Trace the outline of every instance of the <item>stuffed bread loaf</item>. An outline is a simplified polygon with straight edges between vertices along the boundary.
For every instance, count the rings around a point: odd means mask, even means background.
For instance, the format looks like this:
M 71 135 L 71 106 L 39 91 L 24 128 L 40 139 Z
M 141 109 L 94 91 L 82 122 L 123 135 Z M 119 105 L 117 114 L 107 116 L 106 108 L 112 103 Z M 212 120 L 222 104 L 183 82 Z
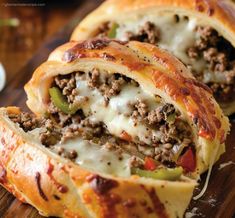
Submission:
M 80 217 L 83 218 L 104 218 L 117 217 L 121 218 L 138 217 L 157 217 L 162 218 L 173 217 L 182 217 L 191 199 L 196 182 L 186 178 L 176 172 L 170 171 L 171 176 L 163 180 L 133 176 L 127 176 L 120 169 L 127 172 L 124 165 L 128 155 L 123 154 L 123 160 L 118 164 L 122 165 L 116 169 L 107 166 L 107 160 L 115 165 L 115 157 L 116 153 L 104 148 L 100 150 L 92 143 L 88 141 L 76 140 L 76 149 L 80 151 L 77 160 L 73 150 L 70 152 L 60 149 L 60 152 L 44 145 L 39 139 L 37 132 L 42 131 L 47 128 L 45 123 L 38 127 L 40 120 L 27 113 L 23 113 L 18 107 L 0 108 L 0 183 L 21 201 L 32 205 L 44 216 L 50 216 L 74 218 Z M 74 141 L 68 143 L 60 144 L 59 148 L 73 146 Z M 47 123 L 52 120 L 46 120 Z M 57 155 L 58 152 L 61 156 Z
M 32 78 L 25 87 L 28 98 L 27 104 L 34 113 L 41 116 L 46 114 L 60 116 L 57 112 L 58 108 L 71 116 L 77 111 L 81 111 L 84 116 L 96 123 L 101 122 L 110 134 L 134 143 L 138 151 L 163 163 L 173 165 L 180 161 L 189 175 L 196 178 L 213 164 L 224 150 L 224 143 L 229 127 L 228 119 L 224 115 L 212 96 L 208 87 L 193 78 L 181 62 L 164 51 L 148 44 L 136 42 L 124 43 L 107 40 L 96 39 L 80 42 L 71 42 L 60 47 L 51 54 L 47 62 L 40 66 L 34 73 Z M 188 165 L 181 158 L 182 154 L 190 156 Z M 67 98 L 65 103 L 58 100 L 61 93 Z M 169 153 L 164 155 L 167 145 Z M 63 104 L 67 104 L 68 109 Z
M 100 217 L 104 218 L 115 217 L 131 217 L 135 216 L 144 217 L 183 217 L 184 212 L 191 199 L 196 182 L 181 176 L 174 177 L 174 181 L 150 179 L 136 176 L 118 176 L 118 168 L 116 174 L 112 174 L 112 168 L 103 173 L 109 159 L 113 165 L 116 161 L 110 158 L 116 154 L 104 148 L 100 151 L 91 143 L 77 140 L 75 144 L 80 144 L 79 164 L 74 163 L 76 158 L 72 152 L 65 154 L 64 150 L 61 158 L 54 150 L 49 149 L 39 141 L 36 133 L 39 129 L 29 130 L 32 126 L 36 125 L 35 118 L 31 115 L 24 113 L 18 108 L 0 108 L 0 137 L 1 141 L 0 152 L 1 156 L 0 161 L 0 183 L 20 200 L 33 206 L 44 216 L 68 217 L 72 218 L 79 217 Z M 70 146 L 74 143 L 70 142 L 63 145 Z M 87 156 L 89 152 L 95 152 L 91 156 Z M 108 158 L 104 155 L 112 155 Z M 46 128 L 43 124 L 41 129 Z M 81 146 L 86 146 L 82 150 Z
M 186 65 L 197 79 L 206 84 L 212 89 L 214 96 L 219 103 L 226 114 L 229 115 L 235 112 L 235 20 L 235 11 L 234 2 L 225 0 L 221 1 L 213 0 L 152 0 L 148 1 L 142 0 L 107 0 L 100 7 L 85 18 L 74 31 L 71 40 L 82 40 L 97 37 L 108 37 L 126 41 L 131 40 L 136 40 L 157 45 L 170 51 Z
M 207 87 L 194 79 L 182 63 L 166 52 L 152 45 L 138 42 L 123 43 L 118 41 L 96 39 L 85 41 L 68 43 L 58 48 L 50 55 L 49 59 L 36 70 L 31 80 L 25 87 L 28 97 L 27 105 L 38 117 L 24 113 L 16 108 L 0 109 L 0 162 L 1 172 L 0 183 L 20 199 L 33 205 L 45 216 L 74 217 L 131 217 L 135 216 L 146 217 L 182 217 L 191 198 L 196 182 L 188 177 L 198 179 L 200 174 L 212 166 L 224 150 L 224 142 L 229 129 L 228 119 L 224 115 Z

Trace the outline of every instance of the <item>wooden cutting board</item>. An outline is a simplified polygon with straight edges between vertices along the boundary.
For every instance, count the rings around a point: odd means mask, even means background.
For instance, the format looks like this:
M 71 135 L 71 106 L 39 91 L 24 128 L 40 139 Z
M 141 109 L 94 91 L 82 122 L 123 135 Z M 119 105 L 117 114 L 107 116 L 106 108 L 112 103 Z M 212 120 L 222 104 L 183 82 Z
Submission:
M 217 218 L 231 218 L 235 212 L 235 116 L 230 118 L 232 125 L 232 129 L 229 137 L 226 143 L 226 152 L 214 167 L 210 180 L 208 189 L 202 198 L 196 201 L 192 200 L 188 210 L 189 215 L 193 211 L 194 217 Z M 71 33 L 76 24 L 90 11 L 96 7 L 99 3 L 99 1 L 95 4 L 85 0 L 85 3 L 80 7 L 73 20 L 67 25 L 51 39 L 44 44 L 35 54 L 31 59 L 8 84 L 4 91 L 0 93 L 0 106 L 16 105 L 26 110 L 28 110 L 25 104 L 26 98 L 23 88 L 24 84 L 28 81 L 34 69 L 45 60 L 50 52 L 59 45 L 62 44 L 68 40 Z M 35 209 L 28 205 L 20 203 L 14 196 L 7 192 L 4 188 L 0 187 L 0 218 L 37 218 L 41 217 Z M 204 184 L 206 175 L 202 176 L 201 184 L 195 192 L 196 194 Z M 219 169 L 222 163 L 232 163 L 223 168 Z

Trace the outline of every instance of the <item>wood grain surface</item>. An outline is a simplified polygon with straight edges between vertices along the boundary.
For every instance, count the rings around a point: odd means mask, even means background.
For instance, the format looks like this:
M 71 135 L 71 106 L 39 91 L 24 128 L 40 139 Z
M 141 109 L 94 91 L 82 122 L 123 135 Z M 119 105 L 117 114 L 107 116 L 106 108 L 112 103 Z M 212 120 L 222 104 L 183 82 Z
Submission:
M 11 47 L 4 45 L 3 37 L 9 37 L 10 34 L 3 36 L 0 33 L 0 61 L 6 66 L 8 74 L 8 79 L 6 88 L 0 93 L 0 106 L 5 106 L 14 105 L 19 106 L 25 110 L 28 110 L 25 104 L 26 97 L 23 88 L 24 84 L 28 81 L 36 67 L 44 61 L 45 61 L 48 55 L 54 48 L 68 40 L 74 26 L 90 11 L 99 5 L 101 1 L 90 0 L 88 1 L 82 1 L 77 9 L 68 9 L 69 14 L 66 12 L 63 19 L 58 15 L 52 29 L 49 22 L 47 27 L 38 27 L 37 34 L 49 28 L 47 36 L 51 36 L 50 38 L 41 36 L 41 39 L 36 36 L 36 40 L 30 43 L 34 43 L 33 48 L 20 56 L 20 52 L 15 55 L 12 50 L 8 51 L 12 54 L 6 53 L 6 49 L 11 49 Z M 226 142 L 226 152 L 217 163 L 214 167 L 210 180 L 208 189 L 203 197 L 196 201 L 192 200 L 188 210 L 189 213 L 196 212 L 193 217 L 226 218 L 231 218 L 235 212 L 235 129 L 235 116 L 231 117 L 230 118 L 232 125 L 232 130 Z M 0 187 L 0 218 L 36 218 L 41 217 L 35 209 L 28 205 L 21 203 L 10 194 L 4 188 Z M 205 181 L 206 174 L 202 176 L 201 184 L 195 192 L 196 194 L 201 189 Z M 53 29 L 58 28 L 62 25 L 65 25 L 60 31 L 53 35 Z M 233 163 L 219 170 L 220 164 L 230 162 L 229 161 Z M 57 22 L 59 18 L 62 22 Z M 4 49 L 5 49 L 5 53 L 3 54 Z

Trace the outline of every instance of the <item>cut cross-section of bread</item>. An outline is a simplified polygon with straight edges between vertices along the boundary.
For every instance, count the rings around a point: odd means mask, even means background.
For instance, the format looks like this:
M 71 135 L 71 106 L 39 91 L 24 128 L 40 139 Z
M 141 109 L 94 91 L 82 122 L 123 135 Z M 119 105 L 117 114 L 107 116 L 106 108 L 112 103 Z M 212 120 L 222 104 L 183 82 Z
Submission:
M 224 143 L 229 127 L 228 119 L 223 114 L 207 86 L 195 80 L 181 62 L 161 49 L 148 44 L 136 42 L 123 43 L 115 41 L 97 39 L 88 41 L 68 43 L 58 48 L 50 55 L 49 59 L 36 70 L 31 80 L 25 87 L 28 97 L 27 104 L 34 113 L 41 116 L 50 115 L 64 126 L 68 122 L 78 122 L 66 120 L 73 119 L 80 113 L 80 120 L 84 117 L 92 128 L 91 135 L 103 136 L 102 128 L 110 134 L 120 139 L 131 142 L 133 146 L 141 155 L 148 156 L 168 166 L 180 165 L 184 168 L 187 175 L 196 178 L 213 164 L 224 150 Z M 84 120 L 79 125 L 86 125 Z
M 60 149 L 60 155 L 50 146 L 43 145 L 39 139 L 38 134 L 43 134 L 45 128 L 48 127 L 43 120 L 36 118 L 29 114 L 24 113 L 17 108 L 0 108 L 0 183 L 20 200 L 24 202 L 33 205 L 43 216 L 70 217 L 80 217 L 84 218 L 95 217 L 99 218 L 120 217 L 132 217 L 136 216 L 145 217 L 183 217 L 184 212 L 192 196 L 193 190 L 197 183 L 179 174 L 172 169 L 168 169 L 168 178 L 162 179 L 147 178 L 138 176 L 131 176 L 126 167 L 128 166 L 126 161 L 130 155 L 122 153 L 123 160 L 119 161 L 115 160 L 117 153 L 115 150 L 111 150 L 88 140 L 80 138 L 61 143 L 58 146 L 66 148 L 64 150 Z M 72 153 L 69 153 L 67 149 L 76 143 Z M 77 158 L 74 153 L 76 149 L 77 153 Z M 108 165 L 109 162 L 115 166 Z M 175 176 L 170 178 L 169 174 Z M 49 119 L 44 121 L 48 123 Z M 161 168 L 162 173 L 164 168 Z
M 48 216 L 71 217 L 95 217 L 99 218 L 122 217 L 182 217 L 190 201 L 194 189 L 201 174 L 208 169 L 210 174 L 212 166 L 224 151 L 224 144 L 229 128 L 228 120 L 223 114 L 207 86 L 195 80 L 183 64 L 167 52 L 149 44 L 137 42 L 124 42 L 101 39 L 95 39 L 87 41 L 71 42 L 56 49 L 45 63 L 38 67 L 25 87 L 28 97 L 27 104 L 34 114 L 25 113 L 16 108 L 0 108 L 0 164 L 1 170 L 0 183 L 20 199 L 31 204 L 39 210 L 41 214 Z
M 71 40 L 82 40 L 97 37 L 101 38 L 106 37 L 113 38 L 126 41 L 133 40 L 150 43 L 161 47 L 171 52 L 184 63 L 198 80 L 206 84 L 212 89 L 214 96 L 221 106 L 227 115 L 232 114 L 235 110 L 235 18 L 235 4 L 230 1 L 225 1 L 209 0 L 205 1 L 189 0 L 152 0 L 148 1 L 142 0 L 109 0 L 104 3 L 96 10 L 86 17 L 78 26 L 74 31 Z

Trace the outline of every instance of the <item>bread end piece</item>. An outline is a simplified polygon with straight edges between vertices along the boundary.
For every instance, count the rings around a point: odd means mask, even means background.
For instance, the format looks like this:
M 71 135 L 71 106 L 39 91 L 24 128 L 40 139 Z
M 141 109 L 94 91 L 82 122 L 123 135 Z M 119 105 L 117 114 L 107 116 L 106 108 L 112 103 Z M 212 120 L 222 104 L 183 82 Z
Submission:
M 95 217 L 106 218 L 114 216 L 117 217 L 132 217 L 135 213 L 141 217 L 182 217 L 191 199 L 196 182 L 188 179 L 172 182 L 140 178 L 135 176 L 128 178 L 120 178 L 104 175 L 99 175 L 81 168 L 80 166 L 53 153 L 43 146 L 39 144 L 27 133 L 26 133 L 8 118 L 7 113 L 18 113 L 20 110 L 16 108 L 0 108 L 0 166 L 1 170 L 0 183 L 20 200 L 33 205 L 43 216 L 75 217 Z

